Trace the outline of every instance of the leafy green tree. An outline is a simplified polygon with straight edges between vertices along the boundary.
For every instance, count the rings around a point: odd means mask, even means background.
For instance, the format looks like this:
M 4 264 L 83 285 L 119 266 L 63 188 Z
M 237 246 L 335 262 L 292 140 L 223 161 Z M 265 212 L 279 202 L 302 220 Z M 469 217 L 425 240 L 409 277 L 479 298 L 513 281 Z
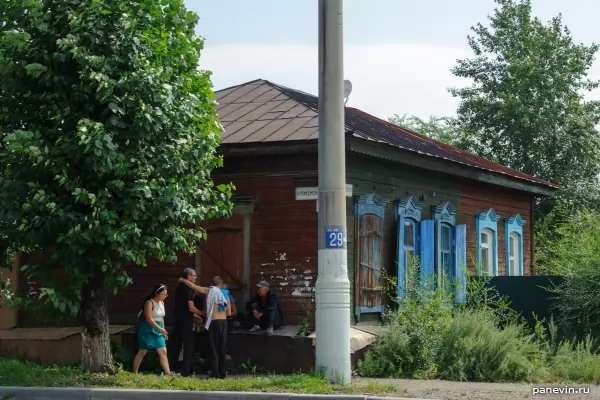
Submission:
M 556 301 L 551 310 L 555 315 L 561 329 L 561 334 L 571 337 L 575 336 L 580 340 L 585 339 L 586 334 L 592 334 L 597 340 L 600 335 L 600 228 L 597 223 L 600 218 L 600 212 L 596 210 L 587 210 L 571 212 L 567 210 L 559 204 L 550 212 L 536 235 L 537 257 L 536 267 L 542 274 L 559 275 L 564 279 L 556 285 L 548 285 L 548 289 L 555 296 Z
M 460 147 L 505 165 L 564 186 L 564 203 L 579 201 L 589 204 L 596 203 L 600 156 L 600 137 L 597 127 L 600 122 L 600 101 L 585 101 L 584 93 L 598 87 L 600 82 L 586 78 L 599 45 L 575 44 L 568 28 L 563 26 L 560 14 L 547 24 L 532 16 L 531 0 L 495 0 L 500 6 L 490 18 L 490 27 L 479 24 L 473 28 L 475 35 L 467 37 L 475 58 L 459 60 L 452 72 L 457 76 L 474 80 L 471 87 L 449 89 L 460 101 L 455 122 L 460 134 L 459 143 Z
M 453 145 L 457 144 L 458 133 L 452 122 L 451 118 L 430 116 L 428 122 L 418 117 L 405 114 L 402 117 L 396 114 L 388 119 L 389 122 L 414 132 L 433 139 L 443 143 Z
M 108 324 L 107 295 L 132 282 L 123 268 L 128 262 L 144 266 L 148 257 L 174 262 L 178 251 L 192 253 L 206 232 L 194 228 L 195 221 L 230 215 L 231 185 L 215 187 L 210 177 L 211 171 L 223 163 L 216 152 L 222 127 L 218 122 L 209 73 L 198 68 L 203 39 L 194 33 L 199 16 L 186 10 L 182 0 L 11 0 L 3 2 L 0 13 L 0 237 L 5 238 L 4 251 L 33 250 L 37 259 L 22 270 L 41 284 L 40 296 L 63 312 L 76 316 L 82 325 L 82 369 L 94 372 L 104 371 L 111 363 Z

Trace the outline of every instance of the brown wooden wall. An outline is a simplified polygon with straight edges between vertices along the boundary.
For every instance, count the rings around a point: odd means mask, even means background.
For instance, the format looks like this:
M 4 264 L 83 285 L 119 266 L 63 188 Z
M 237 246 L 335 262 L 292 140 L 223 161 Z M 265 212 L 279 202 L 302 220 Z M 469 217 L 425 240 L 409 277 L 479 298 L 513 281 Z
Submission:
M 215 183 L 233 183 L 236 187 L 234 195 L 254 198 L 253 212 L 250 216 L 250 256 L 247 280 L 250 297 L 256 294 L 255 284 L 262 279 L 268 281 L 277 292 L 284 314 L 284 324 L 299 324 L 306 318 L 312 319 L 314 315 L 314 288 L 317 272 L 317 221 L 316 200 L 295 201 L 295 187 L 314 187 L 318 185 L 317 174 L 317 154 L 310 153 L 297 155 L 248 156 L 224 159 L 224 168 L 214 171 Z M 168 286 L 169 296 L 166 300 L 166 324 L 173 321 L 173 302 L 177 281 L 185 268 L 197 268 L 198 264 L 195 255 L 180 254 L 176 265 L 149 259 L 146 267 L 134 265 L 126 267 L 126 271 L 133 280 L 133 284 L 119 291 L 117 295 L 109 294 L 109 314 L 111 324 L 136 324 L 136 314 L 140 309 L 143 297 L 150 293 L 155 285 L 162 283 Z M 18 326 L 45 326 L 49 323 L 37 321 L 35 316 L 23 311 L 19 316 Z M 210 278 L 201 273 L 197 284 L 210 285 Z M 240 311 L 244 309 L 243 296 L 235 294 Z M 28 289 L 28 283 L 21 279 L 21 292 Z
M 180 252 L 176 265 L 149 258 L 146 267 L 135 265 L 126 267 L 127 274 L 133 279 L 133 284 L 120 290 L 117 295 L 109 293 L 108 298 L 109 315 L 111 324 L 135 324 L 137 314 L 141 308 L 144 297 L 151 293 L 153 287 L 159 284 L 167 284 L 170 296 L 164 301 L 167 313 L 166 319 L 169 324 L 172 320 L 174 292 L 178 277 L 182 275 L 183 270 L 189 267 L 194 269 L 194 257 Z M 64 326 L 77 325 L 77 321 L 73 318 L 68 318 L 58 321 L 46 318 L 41 318 L 30 310 L 22 309 L 18 311 L 18 327 L 50 326 L 59 325 Z M 40 284 L 34 280 L 24 279 L 21 274 L 19 281 L 19 293 L 26 293 L 30 290 L 39 291 Z M 21 254 L 21 265 L 36 261 L 31 255 Z
M 135 324 L 137 314 L 142 306 L 143 298 L 151 293 L 154 287 L 159 284 L 167 284 L 168 296 L 165 302 L 165 312 L 166 310 L 165 323 L 170 324 L 173 320 L 173 315 L 175 292 L 178 280 L 185 268 L 194 268 L 194 256 L 183 253 L 178 253 L 178 261 L 174 264 L 159 261 L 151 258 L 147 260 L 147 266 L 132 265 L 126 268 L 128 274 L 133 280 L 133 284 L 120 290 L 116 295 L 109 294 L 108 304 L 110 324 Z
M 488 211 L 491 207 L 500 218 L 497 223 L 498 229 L 498 275 L 506 275 L 506 253 L 504 218 L 515 216 L 518 212 L 522 219 L 526 221 L 523 227 L 523 275 L 531 275 L 532 267 L 532 213 L 532 198 L 531 194 L 478 182 L 474 183 L 469 182 L 462 185 L 460 197 L 460 207 L 458 223 L 467 225 L 467 255 L 469 272 L 474 275 L 476 271 L 474 261 L 477 255 L 476 240 L 476 231 L 475 214 Z
M 249 259 L 221 258 L 224 268 L 233 269 L 232 262 L 239 271 L 241 263 L 246 266 L 243 276 L 236 276 L 235 280 L 244 281 L 246 295 L 254 296 L 256 292 L 255 283 L 266 279 L 277 292 L 284 314 L 284 324 L 298 324 L 314 318 L 314 291 L 318 267 L 318 216 L 315 200 L 295 200 L 295 188 L 300 187 L 314 187 L 318 185 L 316 152 L 293 155 L 245 156 L 225 157 L 224 168 L 215 171 L 213 175 L 216 183 L 233 183 L 236 187 L 235 196 L 253 199 L 250 213 L 236 220 L 236 235 L 243 234 L 243 242 L 249 245 Z M 413 167 L 349 153 L 347 157 L 347 183 L 352 184 L 354 195 L 374 193 L 389 202 L 385 209 L 383 232 L 383 264 L 388 273 L 395 274 L 397 231 L 394 215 L 394 201 L 414 195 L 424 204 L 422 219 L 431 219 L 431 208 L 449 200 L 458 211 L 457 224 L 467 224 L 467 257 L 475 256 L 475 215 L 492 207 L 501 218 L 498 222 L 498 262 L 499 274 L 505 274 L 504 218 L 519 213 L 526 223 L 523 227 L 523 267 L 525 276 L 531 274 L 531 195 L 518 191 L 438 174 Z M 217 272 L 214 265 L 203 272 L 200 257 L 181 254 L 175 265 L 149 260 L 147 267 L 131 266 L 127 270 L 134 284 L 109 297 L 109 316 L 112 324 L 134 324 L 143 298 L 156 284 L 165 283 L 171 295 L 166 299 L 167 323 L 172 321 L 174 293 L 178 278 L 187 267 L 200 271 L 198 284 L 210 285 L 210 275 Z M 354 296 L 354 272 L 355 254 L 354 225 L 354 201 L 348 197 L 347 205 L 348 247 L 348 273 L 351 284 L 351 296 Z M 236 238 L 230 248 L 219 247 L 219 251 L 244 252 Z M 235 294 L 240 312 L 244 309 L 242 290 Z M 214 240 L 216 246 L 223 246 L 223 241 Z M 250 219 L 248 232 L 242 228 Z M 470 262 L 469 269 L 474 273 L 474 265 Z M 205 246 L 214 246 L 210 239 Z
M 250 217 L 250 273 L 244 280 L 249 285 L 250 297 L 256 294 L 255 283 L 264 279 L 272 285 L 278 296 L 284 315 L 284 324 L 298 324 L 314 307 L 314 286 L 317 270 L 317 222 L 316 201 L 295 201 L 295 188 L 317 186 L 316 155 L 296 156 L 240 157 L 224 160 L 225 168 L 215 171 L 215 183 L 232 183 L 236 186 L 235 196 L 254 198 L 253 211 Z M 172 321 L 174 293 L 178 278 L 186 267 L 196 268 L 195 256 L 181 255 L 176 265 L 149 261 L 146 268 L 133 266 L 126 269 L 134 281 L 133 285 L 120 291 L 116 297 L 112 296 L 108 306 L 111 323 L 120 324 L 130 323 L 139 309 L 141 299 L 158 283 L 167 284 L 171 295 L 166 299 L 167 323 Z M 205 262 L 200 267 L 197 283 L 208 287 L 214 268 Z M 235 293 L 238 310 L 242 312 L 244 308 L 243 295 Z M 226 273 L 221 274 L 230 287 L 236 285 Z M 231 252 L 240 252 L 239 246 L 235 246 Z M 211 243 L 211 235 L 209 231 L 207 244 Z
M 317 154 L 294 155 L 261 157 L 245 157 L 225 162 L 225 167 L 219 177 L 214 179 L 220 182 L 232 182 L 236 187 L 235 196 L 250 196 L 254 198 L 253 211 L 251 216 L 250 243 L 250 297 L 256 296 L 255 284 L 262 279 L 270 283 L 277 294 L 284 314 L 284 324 L 300 324 L 304 318 L 313 318 L 314 308 L 314 287 L 317 276 L 318 236 L 317 238 L 318 216 L 316 209 L 316 200 L 295 200 L 296 187 L 317 187 Z
M 262 279 L 268 281 L 277 293 L 284 315 L 284 324 L 299 324 L 314 308 L 314 287 L 317 271 L 317 222 L 316 201 L 295 201 L 295 188 L 317 186 L 317 159 L 315 153 L 296 156 L 244 157 L 225 159 L 223 169 L 215 170 L 215 184 L 231 183 L 235 185 L 235 196 L 254 198 L 253 211 L 250 217 L 250 272 L 244 280 L 248 283 L 251 297 L 256 294 L 255 284 Z M 195 256 L 181 255 L 176 265 L 149 261 L 149 267 L 142 268 L 136 266 L 127 268 L 135 283 L 114 296 L 109 303 L 110 323 L 127 323 L 140 307 L 140 299 L 158 283 L 166 283 L 171 293 L 166 302 L 167 324 L 171 322 L 174 296 L 177 279 L 187 267 L 195 268 Z M 213 269 L 204 263 L 199 269 L 197 284 L 208 287 Z M 243 296 L 235 294 L 238 310 L 244 312 Z M 230 286 L 235 285 L 224 272 L 223 277 Z M 237 247 L 229 251 L 241 251 Z M 209 231 L 207 244 L 211 239 Z
M 278 177 L 257 177 L 235 180 L 238 193 L 251 194 L 257 196 L 252 217 L 250 245 L 250 297 L 256 294 L 255 284 L 262 279 L 268 281 L 277 293 L 284 315 L 285 324 L 298 324 L 314 306 L 314 286 L 317 275 L 317 223 L 316 201 L 295 201 L 295 188 L 317 186 L 317 178 L 303 178 L 288 176 Z

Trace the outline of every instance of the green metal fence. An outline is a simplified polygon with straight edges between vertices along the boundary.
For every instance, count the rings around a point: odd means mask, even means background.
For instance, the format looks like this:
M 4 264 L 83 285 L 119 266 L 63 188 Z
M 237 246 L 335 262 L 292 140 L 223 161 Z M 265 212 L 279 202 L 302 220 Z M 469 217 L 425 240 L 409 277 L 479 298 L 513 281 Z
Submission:
M 561 283 L 563 278 L 559 276 L 498 276 L 490 279 L 489 285 L 495 287 L 499 294 L 507 297 L 511 302 L 510 306 L 522 315 L 528 322 L 531 326 L 535 325 L 534 313 L 538 319 L 546 318 L 547 321 L 551 316 L 552 307 L 555 302 L 554 298 L 555 294 L 545 289 Z

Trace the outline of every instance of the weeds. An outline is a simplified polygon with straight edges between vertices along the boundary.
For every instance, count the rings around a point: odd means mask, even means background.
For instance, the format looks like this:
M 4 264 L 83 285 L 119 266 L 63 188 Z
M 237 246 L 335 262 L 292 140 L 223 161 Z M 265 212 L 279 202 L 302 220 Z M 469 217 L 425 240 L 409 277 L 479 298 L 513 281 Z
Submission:
M 309 336 L 315 329 L 315 324 L 314 322 L 315 318 L 314 314 L 314 310 L 311 305 L 311 308 L 307 309 L 303 318 L 302 319 L 301 323 L 302 327 L 301 331 L 299 332 L 299 336 Z
M 419 270 L 416 258 L 405 279 L 405 288 L 402 298 L 397 297 L 397 277 L 385 277 L 386 283 L 384 290 L 396 303 L 396 307 L 386 311 L 384 320 L 386 325 L 372 349 L 358 365 L 357 372 L 363 376 L 405 378 L 437 378 L 462 381 L 516 381 L 539 382 L 547 380 L 591 382 L 600 382 L 600 358 L 590 337 L 584 341 L 560 341 L 557 326 L 552 319 L 548 322 L 537 320 L 533 333 L 512 308 L 508 299 L 499 295 L 486 276 L 469 279 L 464 289 L 467 301 L 457 302 L 458 294 L 462 289 L 454 280 L 443 276 L 425 279 L 410 272 Z M 431 285 L 432 280 L 443 285 Z
M 526 333 L 524 325 L 508 323 L 501 330 L 491 313 L 481 310 L 460 310 L 454 316 L 449 329 L 444 339 L 438 362 L 440 372 L 438 376 L 443 379 L 463 381 L 518 381 L 537 382 L 544 381 L 550 376 L 546 367 L 546 353 L 536 341 Z
M 0 358 L 0 385 L 15 386 L 77 387 L 109 387 L 209 391 L 286 392 L 313 394 L 362 394 L 366 393 L 381 394 L 394 393 L 398 389 L 387 385 L 376 384 L 341 386 L 330 384 L 327 378 L 316 373 L 304 374 L 253 376 L 249 377 L 245 376 L 222 380 L 215 380 L 178 377 L 150 374 L 135 374 L 128 372 L 120 372 L 115 375 L 82 373 L 77 367 L 47 367 L 32 363 Z

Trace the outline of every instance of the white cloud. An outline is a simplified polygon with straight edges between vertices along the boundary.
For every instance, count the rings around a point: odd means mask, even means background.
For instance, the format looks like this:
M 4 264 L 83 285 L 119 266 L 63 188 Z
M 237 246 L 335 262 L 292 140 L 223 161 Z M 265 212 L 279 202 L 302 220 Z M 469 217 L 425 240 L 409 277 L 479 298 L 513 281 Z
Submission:
M 410 114 L 425 118 L 430 115 L 449 116 L 454 114 L 459 101 L 447 92 L 448 87 L 467 85 L 468 81 L 454 76 L 450 71 L 458 59 L 472 56 L 471 49 L 417 44 L 389 44 L 385 45 L 346 45 L 344 49 L 345 78 L 352 81 L 354 89 L 347 104 L 384 119 L 395 114 Z M 303 45 L 230 44 L 206 47 L 201 58 L 201 67 L 212 71 L 215 90 L 260 78 L 316 95 L 318 91 L 318 59 L 317 46 Z M 596 62 L 589 76 L 600 78 L 600 62 Z M 600 99 L 600 90 L 596 90 L 589 98 Z

